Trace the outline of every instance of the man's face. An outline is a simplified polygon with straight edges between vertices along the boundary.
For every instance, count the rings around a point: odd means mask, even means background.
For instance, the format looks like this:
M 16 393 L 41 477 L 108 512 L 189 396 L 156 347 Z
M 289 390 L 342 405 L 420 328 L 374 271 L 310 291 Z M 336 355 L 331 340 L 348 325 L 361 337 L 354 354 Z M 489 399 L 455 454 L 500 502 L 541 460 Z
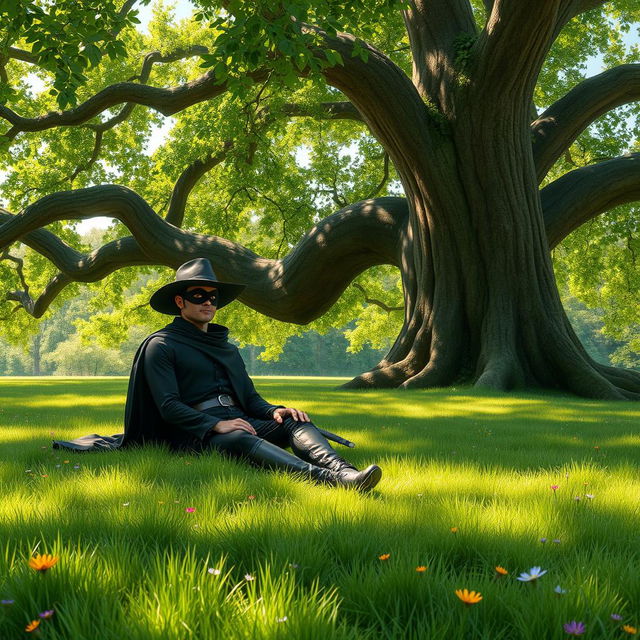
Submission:
M 175 296 L 175 301 L 181 312 L 181 316 L 186 320 L 199 325 L 206 324 L 212 320 L 217 309 L 215 301 L 213 304 L 205 295 L 199 296 L 203 291 L 207 294 L 217 291 L 215 287 L 196 285 L 187 288 L 186 293 L 191 294 L 189 297 L 204 298 L 202 303 L 190 301 L 185 297 L 179 295 Z

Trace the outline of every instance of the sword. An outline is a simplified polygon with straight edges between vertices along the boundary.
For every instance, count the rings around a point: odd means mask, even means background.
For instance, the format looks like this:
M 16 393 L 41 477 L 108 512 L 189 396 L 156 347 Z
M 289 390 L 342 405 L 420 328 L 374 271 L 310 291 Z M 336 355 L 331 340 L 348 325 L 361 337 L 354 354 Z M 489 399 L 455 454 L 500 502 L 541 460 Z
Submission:
M 319 431 L 326 439 L 337 443 L 350 448 L 354 448 L 356 446 L 353 442 L 346 439 L 338 435 L 323 429 L 318 428 Z

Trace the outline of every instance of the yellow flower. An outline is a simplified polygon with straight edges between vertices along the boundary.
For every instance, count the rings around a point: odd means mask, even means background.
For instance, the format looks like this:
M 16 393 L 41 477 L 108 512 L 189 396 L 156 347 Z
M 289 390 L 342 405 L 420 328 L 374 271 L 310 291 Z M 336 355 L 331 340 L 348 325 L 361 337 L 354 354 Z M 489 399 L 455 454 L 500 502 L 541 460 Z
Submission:
M 416 568 L 416 572 L 421 573 L 423 573 L 427 571 L 427 566 L 419 566 L 417 567 Z
M 496 573 L 500 576 L 504 576 L 508 575 L 508 571 L 504 568 L 501 566 L 496 566 L 495 569 Z
M 44 554 L 42 555 L 38 554 L 31 558 L 28 563 L 31 568 L 37 571 L 44 573 L 55 565 L 58 561 L 58 557 L 48 554 Z
M 36 630 L 39 626 L 40 624 L 40 620 L 32 620 L 25 628 L 26 633 L 27 632 L 32 632 Z
M 389 559 L 391 554 L 390 553 L 386 553 L 379 556 L 379 560 L 384 561 L 388 560 Z
M 473 591 L 469 591 L 466 589 L 459 589 L 455 591 L 456 596 L 464 603 L 469 606 L 476 603 L 480 602 L 483 598 L 480 592 Z
M 458 532 L 458 527 L 451 527 L 450 529 L 451 533 L 455 533 L 454 534 Z
M 623 627 L 622 625 L 622 630 L 631 635 L 635 635 L 637 632 L 637 628 L 634 627 L 629 625 L 624 625 Z

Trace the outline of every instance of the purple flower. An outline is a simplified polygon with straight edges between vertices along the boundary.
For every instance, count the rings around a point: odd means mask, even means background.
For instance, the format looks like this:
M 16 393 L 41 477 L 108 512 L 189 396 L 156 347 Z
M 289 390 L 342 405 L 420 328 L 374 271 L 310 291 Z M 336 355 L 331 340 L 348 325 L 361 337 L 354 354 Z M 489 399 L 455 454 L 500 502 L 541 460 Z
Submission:
M 540 539 L 540 542 L 544 544 L 545 543 L 547 542 L 547 538 L 544 537 Z
M 553 543 L 558 544 L 560 544 L 561 540 L 559 539 L 553 539 Z
M 572 621 L 563 625 L 565 633 L 572 636 L 578 636 L 584 634 L 586 630 L 586 628 L 583 622 Z
M 623 617 L 619 614 L 614 614 L 616 613 L 612 614 L 611 614 L 610 618 L 614 621 L 618 622 L 623 620 Z
M 4 606 L 9 606 L 14 604 L 15 602 L 15 600 L 9 599 L 2 599 L 1 601 L 0 599 L 0 604 Z
M 40 618 L 45 619 L 47 619 L 53 616 L 55 612 L 54 610 L 46 610 L 38 614 Z

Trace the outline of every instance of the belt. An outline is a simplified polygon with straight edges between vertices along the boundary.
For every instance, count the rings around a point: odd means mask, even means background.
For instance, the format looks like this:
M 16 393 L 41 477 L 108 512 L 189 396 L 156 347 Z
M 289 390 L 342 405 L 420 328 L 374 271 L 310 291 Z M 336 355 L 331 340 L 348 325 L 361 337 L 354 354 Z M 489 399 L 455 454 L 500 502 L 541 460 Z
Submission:
M 197 404 L 191 407 L 199 411 L 203 411 L 209 408 L 223 406 L 235 406 L 238 404 L 232 396 L 228 394 L 221 394 Z

